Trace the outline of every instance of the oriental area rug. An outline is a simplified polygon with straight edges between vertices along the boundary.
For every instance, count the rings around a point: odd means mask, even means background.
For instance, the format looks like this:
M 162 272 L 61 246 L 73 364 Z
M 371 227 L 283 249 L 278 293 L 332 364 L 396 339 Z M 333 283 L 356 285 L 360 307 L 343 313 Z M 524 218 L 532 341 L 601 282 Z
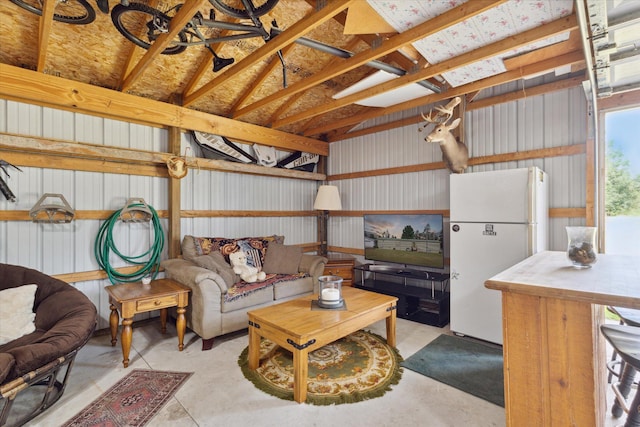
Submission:
M 382 396 L 400 381 L 402 371 L 401 365 L 402 358 L 396 349 L 389 346 L 384 338 L 371 332 L 361 330 L 347 336 L 309 353 L 307 396 L 306 404 L 323 405 L 352 403 Z M 264 338 L 261 341 L 259 367 L 254 371 L 248 369 L 248 346 L 240 355 L 238 362 L 244 375 L 260 390 L 284 400 L 293 400 L 293 358 L 291 352 Z
M 472 340 L 468 338 L 446 335 L 439 336 L 416 353 L 403 362 L 401 366 L 498 405 L 504 407 L 504 390 L 503 357 L 502 348 Z
M 129 427 L 140 427 L 146 425 L 160 410 L 193 373 L 146 370 L 133 370 L 108 390 L 101 396 L 64 424 L 63 427 L 87 427 L 92 426 Z

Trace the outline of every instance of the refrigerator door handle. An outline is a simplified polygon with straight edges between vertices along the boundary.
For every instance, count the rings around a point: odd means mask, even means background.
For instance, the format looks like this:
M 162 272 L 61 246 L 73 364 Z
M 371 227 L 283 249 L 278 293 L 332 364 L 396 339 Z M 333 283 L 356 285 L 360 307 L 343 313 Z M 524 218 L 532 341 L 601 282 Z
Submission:
M 537 243 L 537 225 L 530 223 L 527 228 L 528 237 L 527 242 L 527 257 L 532 255 L 536 253 Z
M 528 175 L 529 173 L 528 186 L 528 194 L 531 199 L 527 210 L 528 220 L 527 222 L 531 224 L 537 221 L 536 215 L 537 199 L 537 192 L 535 191 L 537 186 L 537 169 L 532 167 L 533 168 L 529 168 Z M 530 250 L 530 254 L 533 254 L 532 250 Z

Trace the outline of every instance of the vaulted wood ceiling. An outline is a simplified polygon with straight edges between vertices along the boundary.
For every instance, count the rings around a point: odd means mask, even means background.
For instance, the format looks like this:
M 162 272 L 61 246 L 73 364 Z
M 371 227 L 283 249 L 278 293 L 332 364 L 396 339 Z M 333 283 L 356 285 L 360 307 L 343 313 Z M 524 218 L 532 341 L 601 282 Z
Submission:
M 454 1 L 455 6 L 436 17 L 402 32 L 368 33 L 381 19 L 371 8 L 362 10 L 364 0 L 338 0 L 324 1 L 282 0 L 261 21 L 269 29 L 275 19 L 282 32 L 265 44 L 260 38 L 230 41 L 212 46 L 220 57 L 236 59 L 234 63 L 217 72 L 212 72 L 212 54 L 203 46 L 190 47 L 178 55 L 161 55 L 162 43 L 171 37 L 160 38 L 148 51 L 136 46 L 124 38 L 115 28 L 109 15 L 96 10 L 96 20 L 88 25 L 73 25 L 53 21 L 53 8 L 45 7 L 42 19 L 7 0 L 0 2 L 0 65 L 5 64 L 146 98 L 183 106 L 191 109 L 329 142 L 345 138 L 355 126 L 370 119 L 464 95 L 470 103 L 481 90 L 508 82 L 570 66 L 568 77 L 584 76 L 584 54 L 575 12 L 539 26 L 496 41 L 432 65 L 414 50 L 411 44 L 481 13 L 489 13 L 506 0 Z M 518 54 L 504 60 L 506 71 L 463 85 L 451 86 L 441 73 L 521 48 Z M 361 106 L 355 103 L 368 97 L 420 81 L 431 82 L 440 92 L 385 108 Z M 332 96 L 375 72 L 367 63 L 378 61 L 404 71 L 404 75 L 363 91 L 336 100 Z M 190 0 L 176 13 L 169 32 L 176 32 L 186 22 L 199 10 L 207 18 L 211 6 L 208 0 Z M 346 58 L 295 43 L 301 36 L 350 53 Z M 564 33 L 570 34 L 566 40 L 532 50 L 522 49 L 531 44 Z M 151 0 L 146 2 L 166 11 L 179 2 Z M 283 67 L 276 54 L 280 48 L 283 52 L 287 87 L 283 85 Z M 231 21 L 235 19 L 218 12 L 216 19 Z

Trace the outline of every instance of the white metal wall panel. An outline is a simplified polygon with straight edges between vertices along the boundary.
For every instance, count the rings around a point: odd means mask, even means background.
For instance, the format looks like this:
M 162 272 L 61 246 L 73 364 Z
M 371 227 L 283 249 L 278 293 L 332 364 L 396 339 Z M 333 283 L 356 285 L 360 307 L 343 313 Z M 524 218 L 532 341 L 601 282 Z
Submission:
M 77 210 L 121 209 L 129 197 L 142 197 L 145 201 L 159 210 L 167 209 L 167 179 L 158 178 L 28 167 L 20 167 L 24 172 L 10 171 L 9 185 L 17 197 L 17 203 L 10 203 L 2 197 L 0 201 L 0 210 L 29 210 L 44 193 L 62 193 L 71 206 Z M 0 224 L 0 262 L 15 264 L 37 269 L 48 274 L 60 274 L 96 270 L 98 266 L 94 254 L 94 245 L 101 221 L 87 220 L 79 220 L 66 224 L 50 224 L 21 221 L 6 221 Z M 0 131 L 28 136 L 58 139 L 121 147 L 160 151 L 167 151 L 167 132 L 161 129 L 153 128 L 4 100 L 0 100 Z M 114 238 L 123 253 L 132 255 L 147 251 L 150 233 L 148 224 L 120 224 L 114 231 Z M 104 286 L 110 284 L 107 279 L 74 284 L 80 289 L 97 305 L 100 315 L 99 328 L 108 327 L 109 305 Z M 113 266 L 123 265 L 122 261 L 113 259 Z M 161 220 L 166 234 L 167 221 Z
M 465 140 L 472 157 L 485 156 L 584 143 L 587 136 L 587 104 L 581 87 L 573 88 L 470 111 L 465 116 L 464 124 Z M 343 201 L 343 208 L 349 210 L 414 210 L 449 209 L 448 170 L 398 174 L 336 181 Z M 416 124 L 330 144 L 331 151 L 328 166 L 329 175 L 404 166 L 441 161 L 441 153 L 437 144 L 428 144 L 422 140 L 431 127 L 422 132 L 417 132 L 421 124 Z M 548 172 L 550 180 L 550 207 L 585 207 L 586 155 L 578 155 L 507 162 L 469 167 L 467 172 L 475 172 L 537 166 Z M 349 247 L 363 248 L 361 235 L 362 218 L 330 218 L 329 239 L 331 245 Z M 566 240 L 565 226 L 572 222 L 584 223 L 584 219 L 553 218 L 550 231 L 550 249 L 565 250 Z M 526 88 L 555 79 L 538 78 L 524 82 L 516 82 L 482 92 L 480 99 L 522 89 L 526 97 Z M 362 128 L 417 115 L 421 111 L 428 111 L 432 106 L 403 112 L 400 116 L 378 118 L 367 122 Z
M 581 87 L 566 90 L 472 111 L 465 115 L 465 138 L 472 156 L 480 156 L 583 143 L 586 139 L 586 104 Z M 13 172 L 9 184 L 19 198 L 15 205 L 0 199 L 0 209 L 29 210 L 44 192 L 62 193 L 76 210 L 121 209 L 128 197 L 141 197 L 157 210 L 167 209 L 167 179 L 100 173 L 67 171 L 24 167 L 23 173 Z M 317 186 L 316 182 L 191 169 L 181 183 L 181 208 L 187 210 L 311 210 Z M 168 133 L 161 129 L 8 101 L 0 99 L 0 131 L 9 133 L 155 151 L 168 151 Z M 101 221 L 82 220 L 63 225 L 40 224 L 18 221 L 0 223 L 0 261 L 28 266 L 53 274 L 97 269 L 92 247 Z M 414 210 L 449 209 L 448 170 L 435 170 L 337 181 L 344 210 Z M 437 144 L 425 143 L 424 138 L 431 128 L 418 132 L 423 122 L 330 144 L 328 175 L 414 165 L 441 161 L 441 153 Z M 289 244 L 316 241 L 316 217 L 214 218 L 185 218 L 181 220 L 182 234 L 235 237 L 281 233 Z M 509 162 L 471 167 L 469 172 L 536 165 L 545 170 L 551 179 L 550 207 L 583 207 L 585 203 L 585 154 L 570 156 Z M 346 217 L 329 217 L 329 243 L 336 246 L 362 248 L 362 218 Z M 129 251 L 144 249 L 150 237 L 148 228 L 141 226 L 120 226 L 115 239 Z M 109 281 L 92 281 L 76 284 L 100 308 L 100 328 L 108 325 L 108 302 L 103 288 Z M 550 222 L 550 249 L 566 250 L 566 225 L 583 225 L 584 218 L 552 218 Z M 432 105 L 368 121 L 366 127 L 398 120 L 428 111 Z M 520 86 L 513 83 L 481 93 L 480 98 L 511 91 Z M 188 135 L 183 135 L 182 152 L 191 155 L 199 151 Z M 161 220 L 166 231 L 167 220 Z

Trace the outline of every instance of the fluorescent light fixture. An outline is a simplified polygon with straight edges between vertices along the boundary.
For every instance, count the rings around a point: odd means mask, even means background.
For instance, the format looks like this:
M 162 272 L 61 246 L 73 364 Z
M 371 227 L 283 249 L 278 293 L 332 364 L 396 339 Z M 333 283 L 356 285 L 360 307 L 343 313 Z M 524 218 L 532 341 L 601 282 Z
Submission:
M 434 92 L 416 83 L 413 83 L 381 94 L 358 101 L 356 104 L 371 107 L 387 107 L 434 93 Z M 339 99 L 384 83 L 400 76 L 381 70 L 380 70 L 375 73 L 334 95 L 333 99 Z

